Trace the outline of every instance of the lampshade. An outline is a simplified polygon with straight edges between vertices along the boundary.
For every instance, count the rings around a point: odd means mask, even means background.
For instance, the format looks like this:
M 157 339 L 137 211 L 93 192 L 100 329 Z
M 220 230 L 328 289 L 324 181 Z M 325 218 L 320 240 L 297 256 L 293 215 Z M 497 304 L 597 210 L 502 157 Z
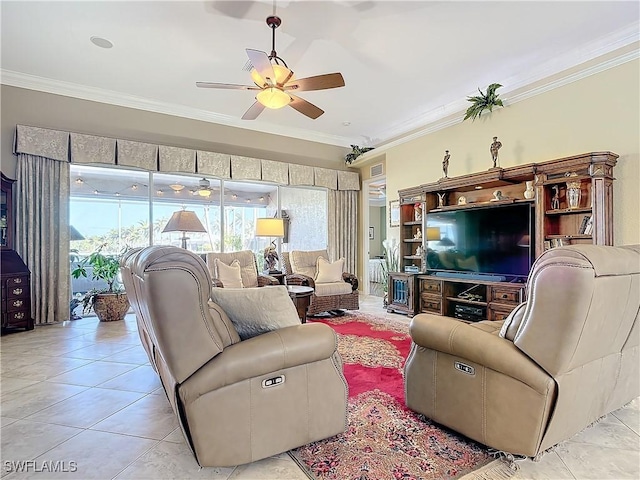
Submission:
M 292 72 L 287 68 L 277 64 L 272 66 L 276 79 L 276 83 L 282 85 L 286 81 L 290 81 L 294 79 Z M 261 87 L 266 86 L 266 80 L 258 73 L 256 69 L 252 69 L 250 74 L 255 84 Z M 289 78 L 290 74 L 292 76 Z
M 83 240 L 86 238 L 81 234 L 71 225 L 69 226 L 70 240 L 73 241 L 79 240 Z
M 441 238 L 440 228 L 438 227 L 427 227 L 426 232 L 426 237 L 427 241 L 431 241 L 440 240 Z
M 258 218 L 256 221 L 256 236 L 261 237 L 284 237 L 284 222 L 282 218 Z
M 186 210 L 179 210 L 181 211 L 174 212 L 165 227 L 162 233 L 177 231 L 188 232 L 207 232 L 197 216 L 195 212 Z
M 272 87 L 270 88 L 266 88 L 258 93 L 256 96 L 256 100 L 263 105 L 268 108 L 273 109 L 278 109 L 283 107 L 287 105 L 292 101 L 291 97 L 282 90 L 278 88 Z

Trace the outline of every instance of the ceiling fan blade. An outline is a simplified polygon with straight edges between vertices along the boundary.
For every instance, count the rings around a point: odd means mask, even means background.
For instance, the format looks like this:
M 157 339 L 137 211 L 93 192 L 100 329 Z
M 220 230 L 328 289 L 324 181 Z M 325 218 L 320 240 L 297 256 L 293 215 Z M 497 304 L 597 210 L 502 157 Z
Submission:
M 234 84 L 219 83 L 209 82 L 196 82 L 196 86 L 202 88 L 208 88 L 227 89 L 250 90 L 261 90 L 258 86 L 253 86 Z
M 296 96 L 289 93 L 292 100 L 289 105 L 301 113 L 312 119 L 316 119 L 324 113 L 324 111 L 318 107 L 311 103 L 301 98 Z
M 256 101 L 245 113 L 242 117 L 243 120 L 253 120 L 257 118 L 259 114 L 263 111 L 265 107 L 260 103 Z
M 285 84 L 284 89 L 288 90 L 309 91 L 335 88 L 345 86 L 344 79 L 340 73 L 330 73 L 332 74 L 327 74 L 309 77 L 300 79 L 296 79 Z
M 259 74 L 264 80 L 270 80 L 274 86 L 276 83 L 276 79 L 274 71 L 271 63 L 268 56 L 265 52 L 257 50 L 251 49 L 246 49 L 246 52 L 253 66 Z

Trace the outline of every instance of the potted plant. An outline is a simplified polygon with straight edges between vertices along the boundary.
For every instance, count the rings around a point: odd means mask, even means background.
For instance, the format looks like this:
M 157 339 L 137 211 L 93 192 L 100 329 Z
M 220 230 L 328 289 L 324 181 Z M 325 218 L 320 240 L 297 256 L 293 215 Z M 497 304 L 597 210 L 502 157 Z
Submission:
M 503 85 L 495 83 L 489 85 L 485 94 L 479 89 L 480 96 L 471 96 L 466 99 L 473 104 L 467 109 L 463 122 L 469 118 L 474 120 L 482 114 L 485 110 L 492 111 L 494 107 L 498 106 L 502 107 L 503 103 L 496 91 L 499 88 Z
M 356 145 L 351 145 L 352 151 L 345 156 L 345 162 L 346 164 L 350 164 L 358 158 L 362 154 L 374 149 L 373 147 L 360 147 Z
M 383 283 L 383 290 L 384 294 L 383 305 L 385 308 L 388 304 L 388 274 L 391 272 L 399 272 L 399 257 L 398 246 L 394 237 L 390 240 L 386 238 L 383 242 L 384 252 L 384 259 L 381 265 L 385 280 Z
M 73 278 L 88 277 L 87 269 L 91 266 L 91 280 L 101 280 L 107 283 L 108 289 L 91 289 L 80 299 L 83 304 L 83 313 L 87 313 L 93 309 L 100 321 L 105 322 L 123 320 L 129 308 L 129 302 L 123 286 L 117 283 L 117 278 L 120 271 L 119 261 L 122 254 L 116 255 L 106 255 L 102 253 L 104 244 L 93 253 L 79 262 L 78 266 L 70 272 Z

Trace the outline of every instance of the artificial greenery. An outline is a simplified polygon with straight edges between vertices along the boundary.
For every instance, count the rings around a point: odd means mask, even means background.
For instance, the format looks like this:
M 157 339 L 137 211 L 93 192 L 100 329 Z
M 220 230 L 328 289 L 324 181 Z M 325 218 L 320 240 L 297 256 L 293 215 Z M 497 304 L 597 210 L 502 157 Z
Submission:
M 467 97 L 467 100 L 473 104 L 467 109 L 466 114 L 463 120 L 471 119 L 474 120 L 482 114 L 486 110 L 492 111 L 493 108 L 497 106 L 503 106 L 503 103 L 496 91 L 499 88 L 503 86 L 497 83 L 493 83 L 487 87 L 486 95 L 479 89 L 480 96 L 475 96 Z
M 126 249 L 122 251 L 120 255 L 106 255 L 102 253 L 103 244 L 93 253 L 79 262 L 78 266 L 70 273 L 75 280 L 81 277 L 88 277 L 87 270 L 88 265 L 92 267 L 92 280 L 103 280 L 108 284 L 108 289 L 92 289 L 85 294 L 81 300 L 83 304 L 83 312 L 86 313 L 91 310 L 95 301 L 95 297 L 100 294 L 109 293 L 123 293 L 124 289 L 121 285 L 116 287 L 115 285 L 120 269 L 120 257 L 125 253 Z
M 373 150 L 373 147 L 360 147 L 356 145 L 351 145 L 352 151 L 345 156 L 345 162 L 346 164 L 350 164 L 354 161 L 361 155 L 371 150 Z

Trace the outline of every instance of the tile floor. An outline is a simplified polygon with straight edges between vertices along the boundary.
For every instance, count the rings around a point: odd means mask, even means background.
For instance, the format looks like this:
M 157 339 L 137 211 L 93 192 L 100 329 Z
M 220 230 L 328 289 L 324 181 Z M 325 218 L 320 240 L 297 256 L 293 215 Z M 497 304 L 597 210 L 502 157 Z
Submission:
M 93 317 L 52 326 L 38 327 L 34 331 L 7 334 L 1 338 L 0 402 L 2 479 L 12 480 L 25 478 L 122 479 L 253 479 L 302 480 L 307 478 L 295 463 L 285 454 L 233 468 L 199 468 L 184 441 L 168 402 L 139 342 L 134 316 L 129 315 L 124 322 L 100 323 Z M 603 421 L 577 435 L 538 462 L 524 461 L 515 479 L 605 479 L 640 478 L 640 403 L 637 398 L 632 404 L 611 414 Z M 403 316 L 385 313 L 379 297 L 362 297 L 360 309 L 364 312 L 406 320 Z M 20 461 L 32 461 L 23 472 L 9 471 Z M 45 471 L 55 467 L 78 471 L 71 473 Z

